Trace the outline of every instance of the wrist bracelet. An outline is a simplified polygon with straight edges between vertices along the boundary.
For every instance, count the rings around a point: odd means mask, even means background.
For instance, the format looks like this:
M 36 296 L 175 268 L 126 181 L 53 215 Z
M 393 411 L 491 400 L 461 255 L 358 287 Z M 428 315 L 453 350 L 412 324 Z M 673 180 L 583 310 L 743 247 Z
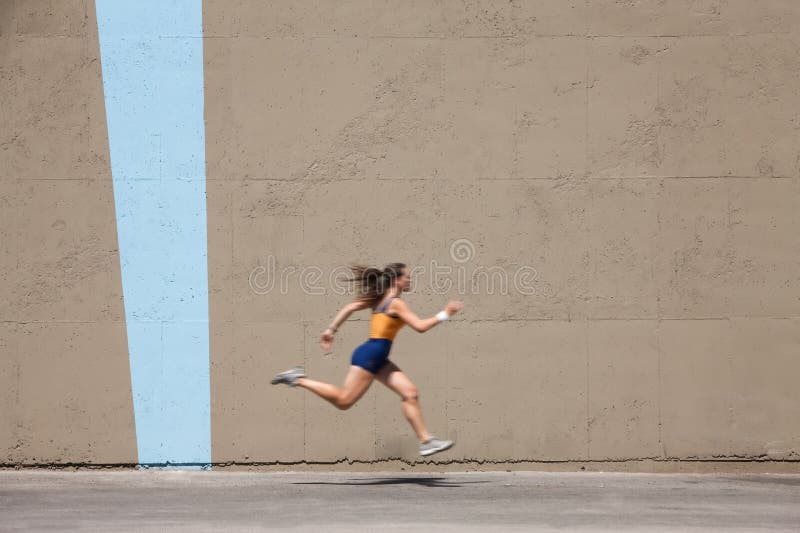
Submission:
M 437 312 L 436 318 L 441 322 L 445 321 L 449 319 L 449 316 L 447 312 L 443 310 L 438 313 Z

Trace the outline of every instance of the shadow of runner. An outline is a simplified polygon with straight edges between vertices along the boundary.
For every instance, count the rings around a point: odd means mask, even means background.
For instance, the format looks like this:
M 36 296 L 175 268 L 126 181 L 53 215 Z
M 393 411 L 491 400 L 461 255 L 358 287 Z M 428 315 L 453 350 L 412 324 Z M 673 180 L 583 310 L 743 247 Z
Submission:
M 476 481 L 458 481 L 460 482 L 449 481 L 443 477 L 399 477 L 397 478 L 359 479 L 352 479 L 347 482 L 327 482 L 323 481 L 317 482 L 295 482 L 292 484 L 303 485 L 331 485 L 354 486 L 383 485 L 418 485 L 428 487 L 445 487 L 447 488 L 460 487 L 465 484 L 487 483 L 489 482 L 484 480 Z
M 794 486 L 800 486 L 800 478 L 776 475 L 763 474 L 761 475 L 745 475 L 725 477 L 721 477 L 721 480 L 736 483 L 741 483 L 745 482 L 749 483 L 772 484 Z

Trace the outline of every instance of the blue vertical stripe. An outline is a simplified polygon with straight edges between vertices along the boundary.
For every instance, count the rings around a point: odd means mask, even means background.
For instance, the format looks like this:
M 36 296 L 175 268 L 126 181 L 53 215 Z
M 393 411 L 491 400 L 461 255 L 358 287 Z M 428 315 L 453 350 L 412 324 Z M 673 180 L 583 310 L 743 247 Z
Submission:
M 96 5 L 127 329 L 139 463 L 143 465 L 205 467 L 211 463 L 207 250 L 202 25 L 202 0 L 96 0 Z

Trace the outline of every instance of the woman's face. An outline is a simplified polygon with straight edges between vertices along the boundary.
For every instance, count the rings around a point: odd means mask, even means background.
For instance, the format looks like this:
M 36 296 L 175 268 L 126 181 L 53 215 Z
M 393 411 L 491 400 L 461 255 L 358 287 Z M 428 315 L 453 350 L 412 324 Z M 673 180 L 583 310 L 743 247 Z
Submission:
M 411 283 L 407 268 L 403 268 L 401 275 L 397 279 L 397 286 L 402 292 L 406 292 L 410 290 Z

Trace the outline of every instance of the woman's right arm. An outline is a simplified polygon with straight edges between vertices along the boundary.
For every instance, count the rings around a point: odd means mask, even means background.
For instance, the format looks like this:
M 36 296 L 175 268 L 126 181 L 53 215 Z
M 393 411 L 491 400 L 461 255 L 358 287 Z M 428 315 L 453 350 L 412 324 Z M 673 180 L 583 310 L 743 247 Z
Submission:
M 362 300 L 356 300 L 347 304 L 342 308 L 326 331 L 330 331 L 334 334 L 338 329 L 338 328 L 353 312 L 368 308 L 370 305 L 368 301 Z
M 451 301 L 446 305 L 445 310 L 433 317 L 422 319 L 415 314 L 403 300 L 395 299 L 390 305 L 390 311 L 396 314 L 407 324 L 416 331 L 422 333 L 427 331 L 459 311 L 463 308 L 463 303 L 459 301 Z
M 370 303 L 364 300 L 357 300 L 345 305 L 339 312 L 331 324 L 323 333 L 320 339 L 321 346 L 326 350 L 330 349 L 334 339 L 334 336 L 339 327 L 353 312 L 370 307 Z

